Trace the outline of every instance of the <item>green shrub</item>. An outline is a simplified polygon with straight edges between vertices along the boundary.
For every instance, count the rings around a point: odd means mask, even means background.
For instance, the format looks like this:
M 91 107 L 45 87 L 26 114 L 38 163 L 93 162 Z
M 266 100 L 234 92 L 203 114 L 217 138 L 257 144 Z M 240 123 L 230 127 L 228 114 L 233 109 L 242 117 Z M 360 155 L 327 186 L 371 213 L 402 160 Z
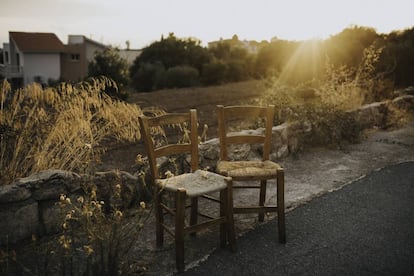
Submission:
M 227 65 L 222 61 L 215 61 L 204 65 L 203 68 L 202 72 L 201 81 L 203 85 L 214 85 L 224 83 L 226 73 L 227 69 Z
M 247 75 L 246 67 L 243 61 L 239 60 L 233 60 L 228 62 L 227 67 L 226 77 L 227 81 L 234 82 L 240 81 L 246 79 Z
M 200 81 L 199 80 L 199 73 L 197 69 L 193 67 L 189 66 L 177 66 L 168 69 L 165 74 L 165 84 L 167 88 L 174 88 L 189 87 L 198 85 Z
M 142 63 L 139 68 L 136 72 L 132 77 L 132 84 L 134 88 L 141 92 L 156 90 L 164 87 L 164 83 L 165 69 L 161 63 L 157 62 L 155 63 Z

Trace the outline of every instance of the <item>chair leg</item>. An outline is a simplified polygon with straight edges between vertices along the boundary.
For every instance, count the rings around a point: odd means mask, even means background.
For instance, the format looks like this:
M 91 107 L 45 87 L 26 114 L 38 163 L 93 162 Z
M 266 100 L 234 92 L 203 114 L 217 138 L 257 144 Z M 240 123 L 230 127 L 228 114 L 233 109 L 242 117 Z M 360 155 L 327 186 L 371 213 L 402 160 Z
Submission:
M 196 197 L 192 198 L 191 199 L 191 206 L 190 221 L 190 225 L 194 225 L 197 224 L 198 220 L 198 198 Z M 196 232 L 194 232 L 189 235 L 193 236 L 196 236 Z
M 163 214 L 163 210 L 161 206 L 162 198 L 162 196 L 161 191 L 157 190 L 155 195 L 154 197 L 156 221 L 156 244 L 159 248 L 163 245 L 164 235 L 164 230 L 162 225 L 164 221 Z
M 220 193 L 220 217 L 226 217 L 226 223 L 221 223 L 220 226 L 220 245 L 223 249 L 226 246 L 227 242 L 227 231 L 228 227 L 227 223 L 228 211 L 228 199 L 227 195 L 228 191 L 228 188 L 224 189 L 226 190 L 221 190 Z
M 175 234 L 175 243 L 176 263 L 176 267 L 179 272 L 183 272 L 185 267 L 184 262 L 184 229 L 185 209 L 186 191 L 183 189 L 179 189 L 176 193 L 176 211 Z
M 235 233 L 234 220 L 233 199 L 233 184 L 232 180 L 227 180 L 227 186 L 226 193 L 227 201 L 226 199 L 227 221 L 226 225 L 227 231 L 227 235 L 231 250 L 234 252 L 237 250 L 236 240 Z
M 263 207 L 266 199 L 266 186 L 267 182 L 266 180 L 262 180 L 260 183 L 260 191 L 259 206 Z M 258 218 L 259 222 L 263 222 L 264 220 L 264 209 L 262 213 L 261 211 Z
M 284 170 L 281 168 L 277 170 L 277 208 L 278 222 L 279 242 L 282 243 L 286 243 L 286 239 L 285 220 L 285 215 L 284 194 Z

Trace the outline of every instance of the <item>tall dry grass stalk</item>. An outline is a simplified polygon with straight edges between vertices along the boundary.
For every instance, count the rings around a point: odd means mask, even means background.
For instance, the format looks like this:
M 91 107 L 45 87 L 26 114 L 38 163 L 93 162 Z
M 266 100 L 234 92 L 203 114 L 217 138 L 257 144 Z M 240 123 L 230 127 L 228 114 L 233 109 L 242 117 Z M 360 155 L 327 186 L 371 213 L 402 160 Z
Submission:
M 0 87 L 0 180 L 2 184 L 6 184 L 16 178 L 25 176 L 46 169 L 60 169 L 78 172 L 84 172 L 92 167 L 90 163 L 99 160 L 100 154 L 105 150 L 104 143 L 109 140 L 134 142 L 140 139 L 138 116 L 142 114 L 141 108 L 136 105 L 118 101 L 113 99 L 103 92 L 107 86 L 117 87 L 110 79 L 104 77 L 75 85 L 63 83 L 56 88 L 49 88 L 43 89 L 37 84 L 31 84 L 19 90 L 11 91 L 10 85 L 4 80 Z
M 274 77 L 268 81 L 269 88 L 264 95 L 262 102 L 270 101 L 278 107 L 282 108 L 301 108 L 305 105 L 315 105 L 328 106 L 337 110 L 344 111 L 354 109 L 359 107 L 365 103 L 372 101 L 374 94 L 378 93 L 378 86 L 385 85 L 384 80 L 379 80 L 375 68 L 380 59 L 382 48 L 377 48 L 370 46 L 364 50 L 364 54 L 360 64 L 355 68 L 351 68 L 344 66 L 336 67 L 327 59 L 325 67 L 324 75 L 317 80 L 313 80 L 307 83 L 303 83 L 293 86 L 283 82 L 280 78 Z M 392 89 L 392 87 L 387 88 Z
M 355 109 L 368 102 L 371 102 L 377 98 L 376 95 L 380 92 L 378 91 L 379 86 L 383 85 L 387 82 L 382 79 L 378 79 L 377 72 L 375 72 L 376 65 L 380 60 L 380 56 L 382 52 L 383 48 L 376 48 L 372 45 L 364 50 L 363 57 L 358 67 L 354 68 L 350 68 L 343 66 L 336 68 L 328 61 L 325 65 L 325 77 L 322 82 L 319 83 L 318 88 L 320 97 L 323 104 L 334 106 L 335 108 L 343 111 Z M 392 87 L 386 87 L 385 89 L 389 88 L 392 92 Z
M 361 129 L 357 121 L 347 111 L 355 109 L 372 100 L 378 98 L 378 94 L 387 95 L 382 91 L 378 91 L 378 88 L 383 86 L 387 83 L 378 77 L 375 64 L 379 62 L 379 58 L 382 50 L 371 46 L 364 51 L 364 55 L 360 64 L 357 68 L 339 67 L 335 67 L 327 61 L 325 65 L 325 74 L 319 79 L 293 86 L 283 82 L 281 79 L 275 77 L 268 81 L 269 88 L 260 99 L 258 103 L 265 104 L 274 104 L 278 112 L 276 120 L 278 124 L 287 121 L 297 121 L 303 123 L 309 131 L 307 137 L 306 145 L 312 141 L 319 144 L 337 144 L 344 140 L 354 141 L 358 139 Z M 381 88 L 391 90 L 391 86 Z

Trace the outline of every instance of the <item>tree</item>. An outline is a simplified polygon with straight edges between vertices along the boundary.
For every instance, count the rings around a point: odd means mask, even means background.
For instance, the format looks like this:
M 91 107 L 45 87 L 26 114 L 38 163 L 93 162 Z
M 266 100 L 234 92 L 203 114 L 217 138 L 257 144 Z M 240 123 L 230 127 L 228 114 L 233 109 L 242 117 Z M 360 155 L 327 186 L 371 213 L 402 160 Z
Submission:
M 115 48 L 110 48 L 102 52 L 97 52 L 94 58 L 88 65 L 89 77 L 96 77 L 103 76 L 107 77 L 111 79 L 116 83 L 118 87 L 118 91 L 113 88 L 107 88 L 106 92 L 112 96 L 117 96 L 125 99 L 126 95 L 125 91 L 121 91 L 124 87 L 128 85 L 130 80 L 129 77 L 129 70 L 128 66 L 127 61 L 119 56 L 119 50 Z
M 244 80 L 253 74 L 253 55 L 244 47 L 243 43 L 239 41 L 237 35 L 234 35 L 231 40 L 221 41 L 215 45 L 208 49 L 213 59 L 209 66 L 205 66 L 202 76 L 202 80 L 204 84 L 213 84 L 238 81 Z
M 411 86 L 414 85 L 414 77 L 413 73 L 414 67 L 414 27 L 409 29 L 401 31 L 396 31 L 392 32 L 384 37 L 385 41 L 385 45 L 383 53 L 383 60 L 381 64 L 383 69 L 384 68 L 390 67 L 389 64 L 395 64 L 393 73 L 393 77 L 396 86 L 401 87 Z M 389 69 L 386 71 L 390 71 Z
M 352 26 L 344 29 L 344 30 L 328 39 L 325 44 L 327 53 L 329 57 L 331 62 L 338 66 L 345 65 L 349 67 L 354 67 L 358 66 L 362 59 L 364 50 L 377 40 L 379 36 L 373 28 L 364 27 L 356 26 Z
M 150 84 L 148 79 L 144 80 L 142 74 L 151 73 L 152 76 L 155 71 L 147 66 L 158 64 L 157 66 L 165 69 L 165 73 L 171 68 L 176 67 L 187 66 L 197 69 L 199 76 L 204 64 L 209 63 L 210 59 L 208 51 L 201 46 L 201 42 L 192 38 L 186 39 L 180 39 L 176 37 L 171 32 L 167 38 L 161 37 L 161 40 L 153 43 L 144 49 L 139 57 L 137 57 L 130 69 L 130 74 L 134 88 L 144 92 L 143 88 L 153 90 L 156 86 L 159 90 L 159 83 L 154 83 L 153 79 Z M 145 80 L 145 84 L 140 83 Z M 149 73 L 147 69 L 151 69 Z M 164 78 L 156 78 L 160 80 Z M 175 85 L 170 83 L 170 85 Z
M 256 74 L 261 77 L 265 77 L 271 75 L 282 72 L 284 68 L 288 63 L 295 52 L 299 45 L 299 42 L 293 42 L 285 40 L 281 40 L 274 38 L 271 43 L 265 44 L 260 48 L 258 53 L 256 57 Z

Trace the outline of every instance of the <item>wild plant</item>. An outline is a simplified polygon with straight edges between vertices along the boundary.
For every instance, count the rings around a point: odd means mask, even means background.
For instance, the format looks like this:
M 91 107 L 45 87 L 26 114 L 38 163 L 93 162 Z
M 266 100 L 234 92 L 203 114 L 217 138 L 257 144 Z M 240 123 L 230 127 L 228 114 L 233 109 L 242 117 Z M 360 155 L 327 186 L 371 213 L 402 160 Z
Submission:
M 117 141 L 127 141 L 131 142 L 140 140 L 138 116 L 142 114 L 140 107 L 134 104 L 130 104 L 113 99 L 103 92 L 107 86 L 116 86 L 110 79 L 103 77 L 75 85 L 64 83 L 55 88 L 43 88 L 37 84 L 31 84 L 19 90 L 11 91 L 10 85 L 4 80 L 0 87 L 0 182 L 6 184 L 19 177 L 23 177 L 45 169 L 60 169 L 82 173 L 89 162 L 99 162 L 99 157 L 105 150 L 105 144 Z M 94 155 L 92 160 L 87 149 L 94 147 Z
M 351 68 L 344 66 L 335 67 L 327 61 L 325 65 L 325 76 L 319 84 L 318 89 L 321 99 L 324 104 L 334 105 L 338 109 L 345 111 L 357 108 L 363 104 L 377 100 L 382 100 L 388 96 L 393 91 L 393 87 L 389 80 L 382 78 L 388 72 L 377 72 L 377 64 L 379 63 L 383 48 L 377 48 L 374 44 L 364 50 L 362 59 L 359 65 L 355 68 Z M 390 67 L 386 70 L 392 70 Z
M 278 78 L 273 78 L 269 86 L 268 90 L 260 100 L 261 103 L 270 103 L 275 105 L 277 110 L 276 123 L 280 123 L 288 121 L 298 121 L 306 126 L 309 131 L 302 137 L 307 143 L 326 144 L 340 144 L 342 140 L 357 141 L 362 130 L 359 124 L 349 111 L 358 108 L 368 101 L 373 99 L 380 82 L 376 77 L 378 73 L 375 70 L 375 64 L 379 61 L 382 49 L 371 46 L 364 50 L 363 58 L 360 64 L 357 68 L 349 68 L 345 66 L 335 66 L 326 60 L 324 76 L 308 82 L 295 85 L 285 83 Z
M 121 178 L 118 176 L 111 188 L 112 197 L 109 203 L 99 199 L 97 187 L 92 183 L 85 183 L 84 189 L 85 193 L 73 199 L 65 195 L 61 195 L 59 205 L 64 218 L 62 226 L 63 231 L 59 238 L 60 267 L 62 274 L 70 273 L 86 275 L 118 275 L 128 272 L 130 265 L 128 256 L 133 246 L 137 240 L 146 220 L 149 216 L 150 210 L 145 202 L 139 202 L 135 208 L 126 209 L 122 207 L 122 187 Z

